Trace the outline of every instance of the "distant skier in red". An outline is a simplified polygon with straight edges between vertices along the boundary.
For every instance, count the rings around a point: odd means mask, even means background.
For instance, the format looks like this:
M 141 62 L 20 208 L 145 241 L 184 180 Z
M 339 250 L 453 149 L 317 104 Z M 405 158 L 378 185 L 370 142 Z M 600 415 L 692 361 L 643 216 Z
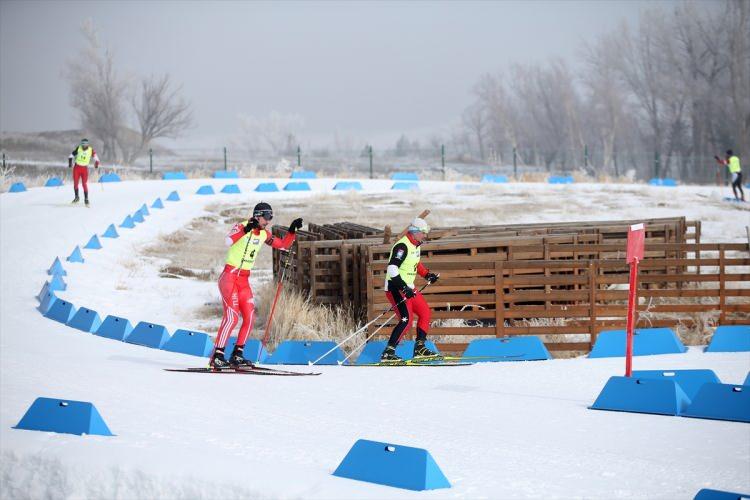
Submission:
M 215 369 L 242 366 L 252 366 L 252 363 L 244 358 L 243 351 L 255 317 L 255 308 L 252 290 L 249 281 L 249 276 L 263 243 L 276 249 L 287 250 L 295 242 L 296 231 L 302 227 L 303 219 L 297 218 L 290 224 L 289 231 L 283 239 L 276 238 L 268 229 L 274 213 L 269 203 L 261 202 L 254 207 L 252 217 L 248 220 L 235 224 L 227 236 L 226 243 L 230 248 L 227 253 L 225 266 L 218 283 L 222 297 L 224 314 L 215 342 L 214 352 L 209 362 L 210 366 Z M 242 322 L 235 347 L 229 359 L 225 359 L 225 348 L 232 331 L 242 315 Z
M 89 145 L 88 139 L 84 138 L 68 157 L 68 168 L 73 168 L 73 177 L 75 198 L 71 203 L 76 203 L 80 201 L 79 194 L 79 187 L 78 189 L 79 180 L 82 181 L 85 201 L 85 206 L 89 205 L 87 181 L 88 179 L 88 166 L 93 159 L 95 163 L 95 168 L 98 168 L 100 163 L 97 155 L 93 148 Z

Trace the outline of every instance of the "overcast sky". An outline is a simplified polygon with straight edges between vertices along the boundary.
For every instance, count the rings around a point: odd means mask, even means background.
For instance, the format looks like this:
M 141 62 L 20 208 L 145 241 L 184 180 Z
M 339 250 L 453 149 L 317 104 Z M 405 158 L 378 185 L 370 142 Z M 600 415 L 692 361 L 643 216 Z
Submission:
M 406 133 L 414 136 L 444 127 L 456 120 L 471 100 L 471 88 L 481 74 L 498 71 L 512 62 L 539 62 L 558 55 L 574 63 L 582 43 L 614 28 L 623 20 L 636 24 L 639 12 L 654 2 L 626 1 L 424 2 L 254 2 L 18 1 L 0 0 L 0 128 L 4 131 L 33 131 L 78 128 L 78 117 L 69 104 L 69 89 L 61 74 L 67 60 L 76 56 L 85 43 L 79 29 L 83 19 L 91 17 L 102 41 L 113 49 L 119 70 L 137 76 L 166 73 L 183 86 L 183 94 L 192 104 L 196 123 L 180 144 L 220 145 L 239 132 L 238 114 L 265 116 L 274 111 L 303 115 L 306 133 L 320 141 L 338 134 L 378 142 Z M 672 2 L 660 2 L 669 9 Z

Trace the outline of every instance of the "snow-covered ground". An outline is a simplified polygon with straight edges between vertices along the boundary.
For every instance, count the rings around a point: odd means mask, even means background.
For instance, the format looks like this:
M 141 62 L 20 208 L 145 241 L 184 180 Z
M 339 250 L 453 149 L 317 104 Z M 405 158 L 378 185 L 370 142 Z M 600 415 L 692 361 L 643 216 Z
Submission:
M 298 378 L 196 375 L 163 372 L 162 367 L 195 366 L 199 359 L 117 342 L 76 331 L 39 315 L 35 298 L 56 255 L 63 260 L 70 252 L 144 204 L 177 189 L 183 200 L 156 211 L 133 230 L 118 228 L 120 239 L 103 239 L 104 250 L 84 250 L 85 264 L 64 263 L 69 289 L 60 296 L 100 312 L 163 324 L 171 331 L 192 325 L 185 318 L 215 292 L 215 284 L 159 278 L 156 265 L 139 261 L 140 249 L 159 236 L 181 227 L 218 200 L 255 202 L 254 186 L 263 180 L 143 181 L 91 186 L 92 209 L 69 206 L 70 186 L 0 195 L 0 432 L 2 496 L 10 498 L 214 498 L 351 498 L 416 497 L 513 498 L 692 498 L 701 487 L 750 492 L 750 425 L 739 423 L 587 410 L 609 377 L 623 371 L 623 359 L 576 359 L 521 363 L 497 363 L 442 369 L 320 367 L 321 376 Z M 512 184 L 456 190 L 452 183 L 422 182 L 420 197 L 449 212 L 452 206 L 498 206 L 480 213 L 481 223 L 681 216 L 703 220 L 703 241 L 744 241 L 750 213 L 720 201 L 726 190 L 709 187 L 654 188 L 645 186 Z M 452 484 L 453 488 L 417 493 L 338 478 L 330 474 L 358 437 L 428 448 Z M 94 402 L 116 437 L 60 435 L 11 429 L 38 395 Z M 693 347 L 687 354 L 635 358 L 635 369 L 711 368 L 726 383 L 741 383 L 750 369 L 750 354 L 706 354 Z M 262 195 L 280 211 L 285 204 L 329 192 L 336 180 L 312 180 L 313 193 L 283 192 Z M 404 197 L 389 191 L 391 181 L 364 181 L 364 194 L 330 193 L 354 198 L 352 211 L 368 210 L 366 193 Z M 217 192 L 226 183 L 237 183 L 247 195 L 192 195 L 201 184 L 212 184 Z

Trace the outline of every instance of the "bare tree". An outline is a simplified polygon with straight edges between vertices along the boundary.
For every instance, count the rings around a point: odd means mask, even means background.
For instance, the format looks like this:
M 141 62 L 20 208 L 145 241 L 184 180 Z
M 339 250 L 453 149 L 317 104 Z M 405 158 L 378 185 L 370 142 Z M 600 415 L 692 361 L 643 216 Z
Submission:
M 295 114 L 282 114 L 273 110 L 267 117 L 257 117 L 240 115 L 241 135 L 237 141 L 250 151 L 269 151 L 275 154 L 290 154 L 295 151 L 298 144 L 297 137 L 304 126 L 304 120 L 302 116 Z
M 746 155 L 750 155 L 750 90 L 750 39 L 750 3 L 746 0 L 729 0 L 726 26 L 728 41 L 729 67 L 729 85 L 732 107 L 732 119 L 734 126 L 737 149 Z
M 489 124 L 486 116 L 486 112 L 480 104 L 477 103 L 465 109 L 462 120 L 464 125 L 475 141 L 477 146 L 479 156 L 481 160 L 485 160 L 485 142 Z

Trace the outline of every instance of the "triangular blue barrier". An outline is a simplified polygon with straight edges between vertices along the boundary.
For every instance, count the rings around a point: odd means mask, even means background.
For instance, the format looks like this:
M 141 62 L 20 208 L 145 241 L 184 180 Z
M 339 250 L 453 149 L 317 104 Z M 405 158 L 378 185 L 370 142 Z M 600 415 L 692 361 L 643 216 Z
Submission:
M 632 377 L 646 379 L 657 379 L 674 380 L 683 390 L 689 399 L 693 399 L 703 384 L 708 383 L 720 383 L 719 379 L 713 370 L 703 369 L 690 369 L 686 370 L 638 370 L 632 372 Z
M 83 263 L 84 259 L 81 253 L 81 249 L 77 245 L 74 250 L 66 259 L 69 262 L 76 262 Z
M 594 403 L 590 408 L 591 409 L 670 415 L 680 415 L 690 404 L 690 400 L 682 389 L 674 380 L 613 376 L 607 382 Z
M 45 187 L 58 187 L 63 185 L 63 183 L 61 179 L 57 177 L 50 177 L 45 183 Z
M 52 305 L 57 299 L 56 295 L 55 295 L 54 291 L 47 291 L 42 297 L 38 309 L 43 315 L 47 313 Z
M 163 209 L 164 207 L 164 205 L 161 199 L 162 198 L 158 198 L 151 204 L 151 208 L 158 209 Z
M 150 213 L 146 204 L 144 203 L 140 208 L 139 210 L 145 218 L 145 216 L 150 216 Z
M 135 224 L 131 216 L 127 215 L 123 221 L 119 226 L 119 227 L 124 228 L 134 228 Z
M 42 300 L 45 295 L 49 291 L 50 282 L 45 282 L 42 288 L 36 297 L 40 304 Z
M 355 365 L 379 363 L 381 355 L 388 342 L 384 341 L 371 341 L 367 343 L 357 359 Z M 413 359 L 414 340 L 400 342 L 396 350 L 396 354 L 404 360 Z M 433 341 L 428 340 L 425 345 L 434 352 L 439 352 Z
M 173 191 L 167 196 L 166 200 L 169 201 L 180 201 L 180 199 L 179 195 L 177 191 Z
M 574 183 L 574 178 L 571 176 L 550 176 L 548 179 L 548 183 L 551 184 L 569 184 Z
M 66 324 L 72 317 L 75 314 L 76 310 L 75 306 L 70 302 L 58 299 L 53 301 L 46 313 L 44 313 L 44 316 L 55 321 Z
M 734 493 L 725 491 L 709 489 L 701 489 L 696 495 L 693 500 L 740 500 L 750 498 L 750 494 Z
M 58 257 L 56 257 L 55 260 L 49 269 L 48 268 L 47 274 L 51 275 L 55 274 L 59 274 L 63 276 L 67 276 L 67 272 L 64 269 Z
M 734 325 L 730 326 L 718 326 L 714 333 L 712 339 L 705 352 L 745 352 L 750 351 L 750 325 Z
M 392 444 L 381 442 L 359 439 L 352 447 L 333 473 L 334 476 L 416 491 L 428 490 L 452 487 L 429 452 L 425 449 Z
M 161 349 L 170 337 L 169 333 L 164 326 L 147 322 L 141 321 L 136 326 L 124 340 L 125 342 L 149 347 L 157 349 Z
M 293 179 L 316 179 L 317 177 L 315 172 L 313 171 L 294 171 L 296 172 L 292 172 L 290 178 Z
M 308 183 L 304 181 L 300 181 L 296 182 L 290 182 L 285 185 L 284 191 L 310 191 L 311 189 Z
M 102 237 L 111 238 L 118 238 L 119 236 L 114 225 L 115 224 L 110 224 L 102 235 Z
M 136 223 L 141 223 L 145 222 L 145 219 L 139 208 L 132 216 L 132 220 Z
M 503 175 L 489 174 L 485 174 L 482 178 L 481 183 L 508 183 L 508 180 L 507 176 Z
M 13 183 L 10 187 L 8 192 L 11 193 L 19 192 L 23 192 L 27 191 L 27 189 L 24 184 L 23 182 L 16 182 L 18 183 Z
M 99 181 L 100 183 L 115 182 L 121 182 L 121 178 L 115 173 L 109 173 L 100 176 Z
M 391 180 L 404 181 L 419 181 L 418 175 L 414 172 L 396 172 L 391 175 Z
M 682 416 L 688 417 L 746 422 L 750 424 L 750 387 L 716 383 L 705 383 L 700 389 Z
M 667 187 L 676 187 L 678 182 L 674 179 L 668 178 L 659 179 L 661 178 L 653 178 L 648 181 L 649 185 Z
M 217 179 L 234 179 L 239 178 L 238 172 L 234 171 L 228 171 L 222 170 L 220 171 L 215 171 L 213 177 Z
M 333 190 L 352 190 L 359 191 L 363 190 L 362 185 L 359 181 L 340 181 L 335 184 Z
M 93 235 L 84 247 L 86 249 L 101 249 L 102 247 L 101 243 L 97 236 L 98 235 Z
M 688 350 L 682 343 L 673 330 L 669 328 L 648 328 L 644 329 L 636 329 L 633 338 L 633 356 L 664 354 L 683 353 Z M 624 357 L 626 345 L 626 330 L 610 330 L 601 332 L 597 337 L 594 347 L 587 357 L 591 358 L 612 357 Z
M 418 184 L 415 182 L 396 182 L 391 186 L 391 190 L 418 190 L 419 188 Z
M 263 364 L 269 358 L 269 354 L 266 349 L 262 347 L 261 341 L 257 339 L 247 339 L 243 353 L 244 357 L 252 361 L 256 361 Z M 236 343 L 238 337 L 230 336 L 225 347 L 225 352 L 227 356 L 231 354 Z
M 750 386 L 750 372 L 748 372 L 748 374 L 743 383 L 743 385 L 748 386 Z
M 266 361 L 269 364 L 307 364 L 317 359 L 325 353 L 335 347 L 336 343 L 332 341 L 308 341 L 288 340 L 281 343 Z M 338 361 L 342 361 L 346 357 L 339 347 L 337 348 L 316 364 L 323 365 L 335 365 Z
M 202 185 L 196 192 L 196 194 L 203 195 L 211 195 L 215 194 L 213 187 L 210 185 Z
M 115 316 L 108 315 L 94 334 L 98 336 L 121 341 L 132 331 L 133 327 L 127 319 Z
M 83 331 L 91 333 L 95 332 L 102 324 L 100 317 L 96 311 L 85 307 L 80 307 L 67 323 L 67 326 Z
M 257 187 L 255 189 L 256 192 L 278 192 L 279 190 L 275 183 L 271 182 L 267 182 L 269 183 L 259 183 Z
M 162 175 L 163 180 L 186 180 L 187 178 L 184 172 L 180 171 L 177 171 L 173 172 L 166 172 Z
M 213 338 L 206 333 L 180 329 L 178 329 L 164 345 L 162 349 L 166 351 L 181 353 L 195 356 L 206 357 L 210 356 L 214 343 Z
M 241 193 L 239 186 L 236 184 L 226 184 L 221 190 L 222 193 L 229 194 L 237 194 Z
M 521 337 L 515 337 L 480 339 L 472 340 L 466 349 L 462 356 L 478 362 L 515 361 L 547 360 L 552 358 L 542 341 L 537 336 L 525 336 Z
M 92 403 L 88 402 L 39 397 L 32 404 L 14 429 L 20 429 L 81 435 L 85 434 L 109 436 L 113 435 L 96 408 Z
M 63 279 L 61 275 L 53 275 L 51 280 L 47 289 L 53 291 L 64 291 L 67 289 L 67 285 Z

